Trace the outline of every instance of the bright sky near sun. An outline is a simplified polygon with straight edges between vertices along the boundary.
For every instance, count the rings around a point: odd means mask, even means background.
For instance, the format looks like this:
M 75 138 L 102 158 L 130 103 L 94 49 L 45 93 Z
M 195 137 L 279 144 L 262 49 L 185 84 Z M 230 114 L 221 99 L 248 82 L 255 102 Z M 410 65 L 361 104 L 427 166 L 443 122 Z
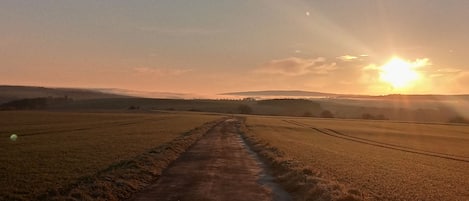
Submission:
M 203 94 L 253 90 L 302 90 L 356 94 L 419 93 L 435 93 L 452 94 L 469 93 L 469 15 L 469 1 L 461 0 L 369 0 L 331 1 L 327 0 L 307 1 L 260 0 L 220 1 L 200 0 L 196 1 L 150 0 L 135 1 L 111 0 L 56 1 L 48 0 L 1 0 L 0 8 L 0 84 L 98 88 L 119 88 L 143 91 L 158 91 Z

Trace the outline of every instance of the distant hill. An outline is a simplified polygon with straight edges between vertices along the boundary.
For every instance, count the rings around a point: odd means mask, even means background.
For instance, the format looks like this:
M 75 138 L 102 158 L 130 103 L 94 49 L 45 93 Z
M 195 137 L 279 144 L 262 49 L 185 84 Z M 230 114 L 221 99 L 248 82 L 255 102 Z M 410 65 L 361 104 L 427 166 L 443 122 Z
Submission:
M 187 99 L 202 98 L 206 98 L 200 95 L 184 93 L 163 92 L 151 92 L 145 91 L 129 90 L 123 89 L 109 88 L 105 88 L 103 89 L 92 89 L 94 90 L 105 93 L 117 94 L 130 96 L 134 97 L 153 98 L 174 99 Z
M 221 95 L 243 96 L 258 97 L 268 96 L 279 97 L 334 97 L 338 95 L 338 94 L 327 93 L 317 92 L 306 91 L 294 90 L 268 90 L 266 91 L 256 91 L 236 92 L 232 92 L 220 94 Z
M 61 88 L 48 88 L 44 87 L 22 86 L 8 86 L 4 85 L 0 87 L 0 104 L 15 100 L 22 99 L 26 99 L 42 97 L 51 97 L 55 98 L 60 97 L 65 97 L 75 100 L 102 99 L 105 98 L 129 98 L 130 96 L 121 95 L 109 93 L 106 93 L 88 89 Z
M 228 98 L 209 99 L 191 98 L 183 98 L 191 96 L 187 94 L 152 92 L 148 93 L 144 92 L 114 89 L 81 89 L 14 86 L 0 86 L 0 109 L 9 110 L 33 110 L 40 109 L 63 110 L 158 110 L 195 111 L 229 113 L 245 113 L 239 108 L 249 108 L 250 114 L 296 116 L 309 116 L 318 117 L 326 110 L 332 113 L 337 118 L 368 119 L 384 119 L 404 121 L 438 122 L 459 121 L 463 119 L 469 119 L 469 95 L 389 95 L 379 96 L 357 95 L 349 95 L 304 91 L 254 91 L 219 94 L 225 96 L 232 96 Z M 136 96 L 144 97 L 143 95 L 151 97 L 155 96 L 168 98 L 140 98 Z
M 418 95 L 410 94 L 406 95 L 396 94 L 389 94 L 391 95 L 379 96 L 362 96 L 362 98 L 378 99 L 383 100 L 392 100 L 403 101 L 407 100 L 418 101 L 436 101 L 455 100 L 468 101 L 469 99 L 469 95 L 464 94 L 458 95 L 448 95 L 430 94 Z M 343 97 L 350 98 L 353 96 L 346 97 L 348 96 Z
M 451 95 L 427 94 L 394 94 L 375 96 L 377 95 L 358 95 L 342 94 L 328 93 L 307 91 L 295 90 L 267 90 L 265 91 L 257 91 L 235 92 L 224 93 L 218 95 L 240 96 L 244 97 L 263 98 L 281 97 L 302 98 L 323 98 L 346 99 L 356 99 L 370 100 L 403 101 L 433 101 L 456 100 L 469 100 L 469 94 Z

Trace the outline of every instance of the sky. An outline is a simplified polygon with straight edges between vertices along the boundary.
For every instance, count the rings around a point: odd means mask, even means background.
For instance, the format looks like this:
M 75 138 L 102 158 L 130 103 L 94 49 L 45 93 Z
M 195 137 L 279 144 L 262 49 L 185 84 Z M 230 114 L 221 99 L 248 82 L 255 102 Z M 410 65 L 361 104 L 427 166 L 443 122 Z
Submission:
M 238 91 L 271 90 L 301 90 L 353 94 L 393 94 L 397 93 L 418 94 L 458 94 L 469 93 L 469 14 L 469 1 L 461 0 L 332 0 L 293 0 L 289 1 L 273 0 L 191 0 L 143 0 L 137 1 L 111 0 L 61 0 L 1 0 L 0 5 L 0 85 L 23 85 L 89 88 L 115 88 L 132 90 L 200 94 L 214 94 Z M 415 76 L 404 71 L 394 71 L 386 73 L 386 69 L 395 69 L 400 66 L 389 66 L 389 62 L 396 58 L 405 63 Z M 388 80 L 389 75 L 391 80 L 413 77 L 405 85 Z

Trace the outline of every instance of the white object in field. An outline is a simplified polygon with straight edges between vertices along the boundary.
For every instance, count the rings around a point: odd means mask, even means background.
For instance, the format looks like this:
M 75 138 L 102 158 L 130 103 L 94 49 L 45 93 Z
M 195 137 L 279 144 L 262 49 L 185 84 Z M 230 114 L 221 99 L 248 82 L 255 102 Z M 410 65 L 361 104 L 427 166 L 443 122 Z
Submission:
M 18 137 L 16 134 L 12 134 L 10 137 L 11 142 L 12 141 L 16 141 Z

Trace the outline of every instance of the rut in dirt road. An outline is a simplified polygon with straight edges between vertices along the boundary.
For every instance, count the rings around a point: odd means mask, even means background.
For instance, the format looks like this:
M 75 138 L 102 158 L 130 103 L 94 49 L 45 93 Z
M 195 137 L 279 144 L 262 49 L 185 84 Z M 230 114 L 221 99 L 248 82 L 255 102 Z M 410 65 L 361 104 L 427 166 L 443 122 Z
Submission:
M 206 200 L 229 201 L 242 200 L 247 201 L 251 200 L 255 201 L 270 200 L 291 200 L 286 192 L 281 189 L 266 175 L 262 165 L 253 153 L 249 151 L 239 135 L 237 128 L 238 121 L 234 119 L 229 119 L 212 128 L 204 137 L 197 142 L 169 167 L 156 182 L 145 190 L 133 196 L 132 201 L 169 201 Z

